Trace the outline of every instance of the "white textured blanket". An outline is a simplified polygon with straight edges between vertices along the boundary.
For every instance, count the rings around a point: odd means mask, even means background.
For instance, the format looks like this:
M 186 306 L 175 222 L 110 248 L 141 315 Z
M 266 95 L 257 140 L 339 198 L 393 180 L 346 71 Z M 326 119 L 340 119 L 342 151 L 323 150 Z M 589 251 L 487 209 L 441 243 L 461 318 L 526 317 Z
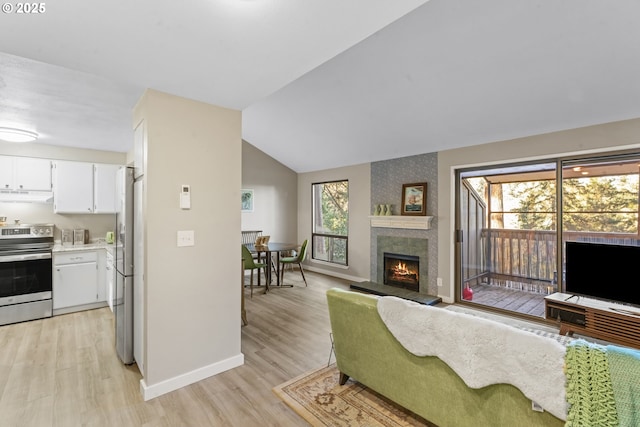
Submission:
M 480 388 L 493 384 L 505 383 L 514 385 L 526 396 L 560 419 L 566 420 L 567 408 L 565 393 L 564 355 L 566 350 L 564 346 L 553 339 L 540 336 L 494 321 L 425 305 L 394 297 L 380 297 L 377 306 L 380 317 L 397 340 L 410 352 L 418 356 L 436 356 L 452 368 L 470 388 Z

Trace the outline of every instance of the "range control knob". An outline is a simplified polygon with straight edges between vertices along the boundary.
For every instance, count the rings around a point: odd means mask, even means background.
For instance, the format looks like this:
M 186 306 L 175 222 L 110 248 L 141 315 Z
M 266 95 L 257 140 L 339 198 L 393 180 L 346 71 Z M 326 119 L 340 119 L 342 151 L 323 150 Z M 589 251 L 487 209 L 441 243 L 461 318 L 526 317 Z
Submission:
M 37 227 L 39 228 L 34 228 L 33 232 L 37 235 L 42 235 L 42 236 L 51 234 L 51 229 L 48 227 Z

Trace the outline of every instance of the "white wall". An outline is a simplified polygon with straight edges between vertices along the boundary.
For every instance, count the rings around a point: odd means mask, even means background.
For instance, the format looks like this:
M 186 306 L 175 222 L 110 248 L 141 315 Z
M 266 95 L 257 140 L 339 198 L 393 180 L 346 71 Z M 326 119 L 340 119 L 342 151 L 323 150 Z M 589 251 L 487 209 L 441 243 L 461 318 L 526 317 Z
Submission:
M 244 140 L 242 147 L 242 189 L 254 189 L 254 212 L 241 212 L 241 222 L 242 230 L 262 230 L 264 235 L 270 235 L 273 242 L 297 243 L 297 173 L 285 166 Z
M 147 132 L 147 164 L 145 174 L 145 273 L 145 330 L 146 358 L 143 387 L 145 400 L 242 364 L 243 360 L 240 345 L 240 329 L 241 263 L 238 245 L 240 229 L 241 145 L 241 112 L 147 90 L 134 110 L 134 125 L 144 119 Z M 177 247 L 177 230 L 195 230 L 195 246 Z M 191 185 L 191 210 L 179 209 L 179 193 L 182 183 Z
M 60 230 L 68 228 L 82 228 L 90 230 L 90 239 L 104 238 L 107 231 L 113 231 L 115 223 L 115 215 L 105 214 L 54 214 L 52 204 L 30 203 L 0 202 L 0 216 L 7 216 L 8 223 L 13 223 L 14 219 L 19 219 L 23 223 L 53 223 L 56 227 L 54 236 L 56 240 L 60 240 Z M 126 164 L 126 154 L 122 153 L 64 147 L 60 147 L 34 143 L 13 144 L 0 141 L 0 155 L 42 158 L 57 160 L 67 160 L 97 163 Z
M 298 174 L 298 240 L 311 239 L 312 225 L 311 203 L 312 204 L 311 189 L 312 183 L 349 179 L 349 228 L 348 267 L 333 266 L 326 263 L 311 260 L 311 247 L 308 252 L 307 263 L 309 269 L 331 275 L 355 281 L 370 280 L 370 224 L 368 216 L 371 215 L 371 168 L 369 163 L 358 165 L 314 172 Z
M 439 294 L 446 302 L 452 302 L 454 297 L 454 248 L 453 239 L 455 223 L 454 172 L 457 168 L 468 167 L 522 160 L 530 160 L 562 156 L 581 153 L 595 153 L 620 149 L 640 148 L 640 119 L 611 123 L 499 142 L 438 152 L 438 211 L 437 215 L 438 233 L 438 274 L 443 280 L 444 286 L 439 289 Z

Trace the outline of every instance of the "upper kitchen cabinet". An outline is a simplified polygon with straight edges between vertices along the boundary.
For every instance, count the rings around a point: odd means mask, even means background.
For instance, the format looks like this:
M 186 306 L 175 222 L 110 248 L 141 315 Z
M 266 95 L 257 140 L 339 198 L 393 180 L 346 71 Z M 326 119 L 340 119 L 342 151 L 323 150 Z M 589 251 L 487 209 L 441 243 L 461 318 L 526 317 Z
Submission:
M 5 156 L 0 156 L 0 189 L 7 189 L 13 186 L 13 158 Z
M 20 157 L 0 156 L 0 190 L 29 191 L 51 191 L 52 187 L 51 160 L 47 159 Z
M 93 194 L 94 200 L 94 213 L 116 213 L 116 199 L 115 195 L 116 177 L 120 165 L 106 164 L 94 164 L 94 176 L 93 174 L 94 184 Z
M 93 213 L 93 163 L 89 163 L 70 161 L 55 161 L 53 167 L 54 205 L 54 212 L 59 213 Z
M 99 164 L 70 161 L 55 161 L 53 166 L 54 212 L 59 213 L 115 213 L 115 186 L 117 170 L 121 165 L 105 164 Z

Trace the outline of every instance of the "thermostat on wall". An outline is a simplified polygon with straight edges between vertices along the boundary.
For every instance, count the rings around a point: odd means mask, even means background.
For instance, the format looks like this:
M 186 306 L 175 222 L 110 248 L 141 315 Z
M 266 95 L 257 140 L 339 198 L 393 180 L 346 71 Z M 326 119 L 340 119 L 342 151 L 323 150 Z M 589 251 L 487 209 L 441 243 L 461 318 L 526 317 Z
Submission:
M 180 200 L 180 208 L 183 209 L 190 209 L 190 204 L 191 200 L 190 195 L 190 185 L 182 185 L 181 187 Z

